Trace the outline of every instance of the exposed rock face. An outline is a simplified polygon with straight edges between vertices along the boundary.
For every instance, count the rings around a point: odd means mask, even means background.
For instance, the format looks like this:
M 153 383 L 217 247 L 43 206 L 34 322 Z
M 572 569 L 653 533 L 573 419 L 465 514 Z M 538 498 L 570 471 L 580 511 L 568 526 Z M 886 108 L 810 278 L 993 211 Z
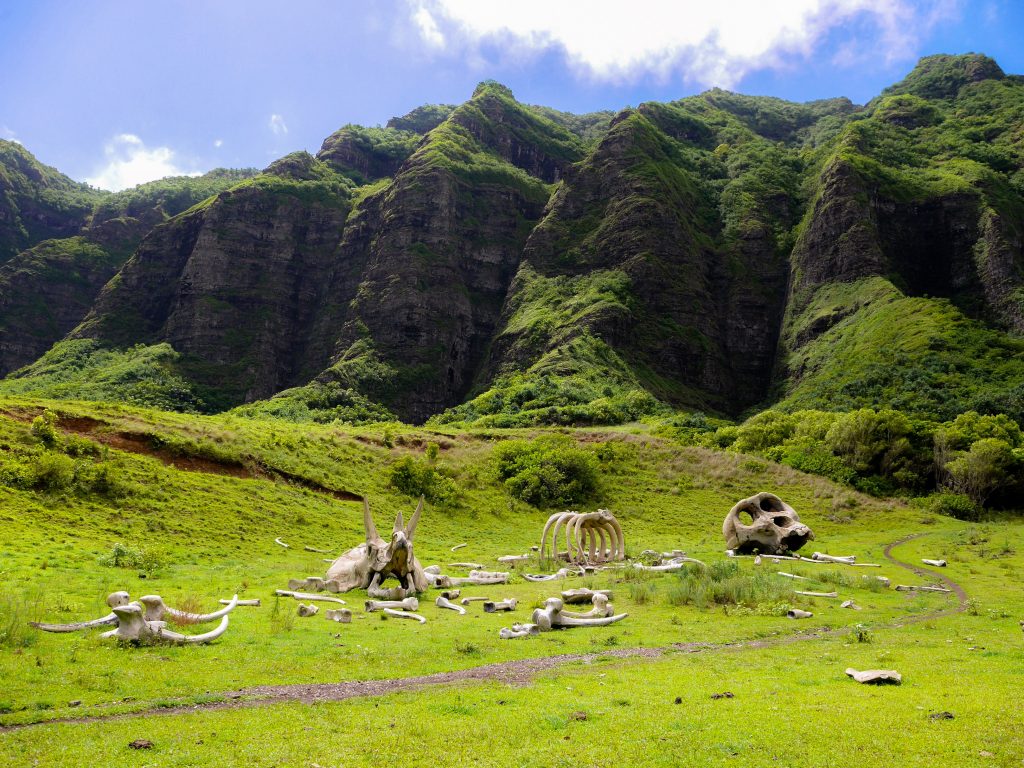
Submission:
M 1019 123 L 1024 83 L 983 56 L 926 58 L 910 75 L 863 109 L 843 99 L 796 104 L 715 90 L 676 102 L 581 116 L 522 105 L 501 85 L 484 82 L 464 105 L 423 107 L 378 129 L 347 125 L 326 139 L 317 157 L 297 152 L 190 211 L 164 204 L 108 211 L 97 203 L 91 222 L 79 222 L 60 259 L 53 244 L 27 251 L 0 271 L 0 368 L 26 363 L 79 317 L 90 296 L 120 263 L 114 253 L 148 233 L 72 335 L 114 346 L 166 343 L 182 356 L 176 372 L 198 386 L 209 408 L 227 407 L 314 382 L 302 396 L 312 403 L 328 392 L 343 406 L 374 401 L 372 411 L 417 421 L 462 404 L 468 417 L 506 413 L 537 400 L 537 412 L 633 395 L 734 416 L 802 386 L 800 404 L 823 405 L 843 387 L 855 392 L 893 380 L 887 364 L 903 347 L 950 348 L 981 326 L 999 349 L 1008 332 L 1024 333 L 1024 142 Z M 839 380 L 865 354 L 859 344 L 894 354 L 876 356 L 871 373 Z M 5 319 L 32 315 L 15 291 L 39 296 L 50 309 L 29 323 Z M 917 315 L 934 310 L 930 328 L 903 331 L 902 305 Z M 41 289 L 39 274 L 60 261 L 72 266 Z M 988 353 L 964 347 L 963 367 Z M 560 397 L 587 388 L 586 398 L 566 403 Z M 845 342 L 843 362 L 831 353 L 838 340 Z

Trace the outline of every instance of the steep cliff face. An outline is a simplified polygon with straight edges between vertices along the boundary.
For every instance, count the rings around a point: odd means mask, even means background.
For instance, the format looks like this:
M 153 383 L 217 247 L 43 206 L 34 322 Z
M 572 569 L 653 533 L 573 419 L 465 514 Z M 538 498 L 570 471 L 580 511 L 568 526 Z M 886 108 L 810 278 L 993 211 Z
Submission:
M 206 204 L 154 229 L 113 281 L 106 286 L 89 316 L 72 335 L 77 338 L 94 338 L 108 345 L 167 342 L 181 355 L 180 371 L 197 384 L 208 407 L 222 407 L 267 396 L 296 383 L 294 377 L 304 357 L 309 327 L 320 301 L 333 252 L 339 240 L 348 210 L 348 183 L 307 154 L 280 160 L 264 174 L 224 192 Z
M 46 375 L 71 394 L 75 370 L 100 370 L 108 358 L 137 370 L 157 371 L 161 404 L 181 393 L 185 403 L 216 409 L 276 396 L 243 412 L 296 418 L 364 420 L 388 416 L 497 425 L 615 422 L 678 406 L 734 416 L 759 406 L 844 408 L 888 403 L 928 417 L 971 408 L 990 411 L 1024 398 L 1019 379 L 1024 363 L 1014 334 L 1024 333 L 1024 83 L 982 56 L 926 58 L 909 76 L 863 108 L 842 98 L 801 104 L 716 90 L 675 102 L 580 116 L 519 104 L 507 88 L 487 81 L 459 107 L 428 106 L 373 130 L 348 125 L 327 138 L 316 158 L 298 152 L 193 208 L 97 204 L 82 237 L 25 251 L 24 265 L 0 269 L 0 318 L 32 315 L 28 303 L 3 292 L 4 280 L 62 307 L 29 327 L 10 321 L 0 334 L 0 360 L 25 361 L 77 314 L 86 295 L 116 262 L 112 251 L 156 223 L 65 344 L 44 358 Z M 60 263 L 81 292 L 36 290 L 43 267 Z M 29 391 L 34 368 L 19 378 L 19 392 Z
M 551 191 L 546 183 L 555 180 L 582 154 L 578 140 L 565 130 L 529 112 L 499 86 L 485 86 L 430 133 L 391 183 L 365 200 L 349 226 L 339 254 L 331 301 L 344 306 L 343 323 L 336 349 L 335 364 L 322 378 L 339 380 L 385 403 L 404 418 L 421 419 L 460 402 L 467 392 L 493 334 L 501 306 L 530 230 L 540 216 Z
M 0 267 L 0 376 L 34 361 L 81 322 L 106 283 L 128 259 L 137 245 L 153 227 L 208 197 L 252 175 L 249 171 L 229 171 L 221 169 L 198 177 L 179 177 L 153 182 L 116 194 L 105 194 L 93 206 L 90 214 L 76 236 L 49 239 L 15 255 Z

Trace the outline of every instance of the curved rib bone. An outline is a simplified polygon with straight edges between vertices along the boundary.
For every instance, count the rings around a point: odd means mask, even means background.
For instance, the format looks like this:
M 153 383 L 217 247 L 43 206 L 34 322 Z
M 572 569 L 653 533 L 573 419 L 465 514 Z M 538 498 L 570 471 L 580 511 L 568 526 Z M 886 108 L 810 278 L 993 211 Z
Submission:
M 461 543 L 451 547 L 450 551 L 453 552 L 457 551 L 459 549 L 467 546 L 467 543 Z
M 291 597 L 300 600 L 314 601 L 331 602 L 346 605 L 346 601 L 339 598 L 315 594 L 279 589 L 274 592 L 276 596 Z
M 553 525 L 558 524 L 560 520 L 574 513 L 569 512 L 553 513 L 548 519 L 542 533 L 542 538 L 540 548 L 540 558 L 544 560 L 546 551 L 548 534 Z M 552 547 L 553 551 L 552 556 L 557 558 L 557 527 L 553 536 Z
M 462 615 L 466 615 L 466 609 L 451 602 L 450 600 L 443 596 L 439 596 L 435 601 L 435 605 L 439 607 L 455 611 Z
M 483 604 L 483 609 L 485 613 L 492 613 L 502 611 L 514 611 L 517 606 L 517 602 L 516 598 L 509 598 L 505 600 L 496 602 L 494 601 L 485 601 Z
M 219 626 L 215 629 L 204 634 L 196 635 L 186 635 L 170 631 L 164 628 L 160 628 L 156 630 L 158 639 L 178 644 L 192 645 L 195 644 L 205 644 L 223 635 L 227 628 L 229 623 L 229 617 L 224 615 Z
M 426 623 L 427 620 L 422 616 L 415 613 L 399 611 L 389 608 L 384 608 L 383 611 L 384 615 L 399 618 L 403 618 L 415 620 L 421 623 Z
M 321 549 L 315 548 L 306 544 L 304 547 L 304 551 L 316 553 L 326 554 L 330 554 L 332 550 Z
M 417 598 L 413 597 L 408 597 L 402 600 L 386 601 L 367 600 L 365 603 L 365 611 L 370 612 L 394 609 L 399 609 L 403 611 L 416 611 L 419 606 L 419 602 Z
M 175 609 L 167 606 L 159 595 L 147 595 L 139 598 L 139 602 L 145 607 L 145 620 L 150 621 L 159 621 L 164 619 L 165 615 L 170 615 L 176 622 L 195 624 L 208 623 L 228 614 L 238 605 L 238 598 L 237 593 L 225 607 L 214 612 L 206 614 L 194 614 Z

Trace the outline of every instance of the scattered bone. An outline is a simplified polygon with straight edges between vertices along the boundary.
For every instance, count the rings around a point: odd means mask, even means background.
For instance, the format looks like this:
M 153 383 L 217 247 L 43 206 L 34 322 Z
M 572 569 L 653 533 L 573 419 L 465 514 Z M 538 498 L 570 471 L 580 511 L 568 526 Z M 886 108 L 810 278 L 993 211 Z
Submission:
M 841 604 L 840 608 L 846 608 L 854 610 L 861 610 L 861 607 L 856 604 L 853 600 L 846 600 Z
M 450 589 L 442 592 L 441 596 L 449 600 L 454 600 L 458 598 L 461 593 L 461 589 Z
M 639 563 L 633 563 L 634 569 L 653 572 L 673 572 L 681 570 L 687 563 L 693 563 L 705 566 L 706 564 L 697 559 L 684 556 L 677 556 L 668 562 L 650 566 Z
M 453 603 L 447 598 L 443 596 L 439 596 L 435 601 L 435 605 L 439 607 L 455 611 L 462 615 L 466 615 L 466 609 Z
M 309 617 L 315 615 L 319 612 L 319 607 L 313 604 L 307 605 L 300 603 L 297 609 L 297 614 L 301 617 Z
M 902 677 L 899 672 L 892 670 L 872 670 L 858 671 L 852 668 L 847 668 L 845 673 L 859 683 L 870 684 L 888 684 L 901 685 Z
M 450 551 L 454 552 L 461 548 L 466 547 L 468 543 L 461 543 L 451 547 Z
M 238 605 L 238 599 L 236 594 L 225 607 L 212 613 L 204 614 L 195 614 L 182 611 L 167 606 L 159 595 L 147 595 L 139 598 L 139 602 L 144 607 L 145 621 L 162 621 L 167 615 L 180 623 L 188 623 L 193 624 L 208 623 L 228 614 Z
M 593 608 L 587 612 L 578 612 L 562 611 L 561 616 L 565 617 L 583 619 L 608 617 L 614 615 L 614 611 L 608 597 L 599 593 L 595 593 L 592 598 Z
M 726 549 L 725 556 L 732 558 L 743 558 L 750 557 L 755 559 L 755 564 L 759 564 L 762 558 L 762 554 L 743 554 L 734 549 Z M 817 562 L 810 559 L 797 556 L 766 554 L 763 557 L 769 557 L 773 563 L 777 563 L 781 560 L 792 560 L 796 561 L 805 560 L 812 562 Z
M 300 600 L 312 601 L 331 602 L 343 605 L 347 605 L 345 600 L 339 598 L 322 595 L 299 592 L 279 589 L 274 592 L 276 596 L 291 597 Z
M 601 594 L 611 600 L 612 594 L 612 590 L 593 590 L 586 588 L 579 588 L 562 591 L 561 596 L 565 604 L 582 604 L 591 603 L 594 595 Z
M 570 577 L 575 577 L 585 575 L 581 569 L 575 569 L 561 568 L 556 573 L 548 575 L 522 574 L 524 579 L 533 582 L 540 582 L 564 579 Z
M 383 615 L 398 618 L 412 619 L 422 624 L 428 622 L 425 618 L 419 614 L 391 609 L 392 608 L 383 608 Z
M 525 561 L 530 559 L 530 555 L 526 554 L 521 555 L 507 555 L 498 557 L 496 562 L 503 563 L 512 563 Z
M 284 548 L 290 548 L 290 545 L 282 541 L 280 537 L 276 538 L 275 538 L 274 542 L 280 546 Z
M 30 626 L 38 630 L 54 633 L 65 633 L 79 631 L 102 626 L 117 624 L 118 620 L 117 615 L 113 612 L 98 619 L 65 624 L 53 624 L 37 622 L 29 622 Z
M 485 613 L 491 613 L 505 611 L 515 611 L 517 604 L 516 598 L 509 598 L 502 601 L 485 601 L 483 604 L 483 609 Z
M 210 632 L 198 635 L 186 635 L 167 630 L 164 621 L 146 621 L 143 612 L 143 606 L 139 603 L 134 602 L 127 605 L 114 607 L 114 612 L 117 618 L 117 628 L 101 635 L 105 638 L 113 638 L 126 643 L 149 643 L 164 642 L 174 644 L 203 644 L 221 636 L 228 627 L 229 617 L 224 615 L 219 626 Z
M 417 598 L 413 597 L 408 597 L 401 600 L 385 601 L 367 600 L 365 603 L 365 611 L 371 612 L 391 609 L 405 611 L 416 611 L 419 606 L 419 602 Z
M 757 553 L 769 555 L 785 555 L 800 549 L 807 541 L 815 539 L 813 533 L 809 527 L 802 523 L 796 511 L 774 494 L 762 492 L 736 503 L 726 516 L 723 525 L 723 534 L 728 548 L 740 554 Z M 743 511 L 751 516 L 751 525 L 744 524 L 739 516 Z
M 449 567 L 465 569 L 481 569 L 485 566 L 482 564 L 467 562 L 456 562 L 454 563 L 450 563 Z
M 564 557 L 574 564 L 625 560 L 625 544 L 622 529 L 616 518 L 607 510 L 600 509 L 592 513 L 582 513 L 567 511 L 550 516 L 544 527 L 539 551 L 541 559 L 544 559 L 550 530 L 552 549 L 555 557 L 563 557 L 562 553 L 558 552 L 558 543 L 561 527 L 565 526 L 566 552 Z
M 888 588 L 891 584 L 890 578 L 883 576 L 876 576 L 872 577 L 865 574 L 862 578 L 866 579 L 873 578 L 881 582 L 884 586 Z
M 922 563 L 935 567 L 947 567 L 947 561 L 943 559 L 942 560 L 926 559 L 922 559 Z
M 811 618 L 813 615 L 813 613 L 806 611 L 800 609 L 792 608 L 786 614 L 788 618 L 794 619 L 798 619 Z
M 311 576 L 304 579 L 293 579 L 289 580 L 288 585 L 289 590 L 300 591 L 306 590 L 314 592 L 324 591 L 326 588 L 325 579 L 315 576 Z
M 304 551 L 316 553 L 326 554 L 330 554 L 332 550 L 321 549 L 315 548 L 311 546 L 307 545 L 304 547 Z
M 118 591 L 109 594 L 105 601 L 108 606 L 112 608 L 127 605 L 130 601 L 128 591 Z
M 832 556 L 822 553 L 814 552 L 811 559 L 822 562 L 852 565 L 856 563 L 856 556 Z
M 500 639 L 512 639 L 538 635 L 540 631 L 539 625 L 530 623 L 524 624 L 513 624 L 511 628 L 502 628 L 499 633 Z
M 929 586 L 905 585 L 898 585 L 894 588 L 898 591 L 922 591 L 927 592 L 950 593 L 951 590 L 943 587 Z
M 261 607 L 261 599 L 245 599 L 243 600 L 236 600 L 236 606 Z M 231 600 L 221 599 L 218 604 L 225 605 L 230 604 Z
M 351 623 L 352 617 L 351 609 L 343 608 L 338 609 L 327 609 L 325 612 L 325 619 L 341 623 Z
M 779 571 L 776 573 L 780 576 L 791 579 L 811 581 L 813 580 L 805 577 L 785 572 Z
M 367 590 L 368 597 L 384 600 L 401 600 L 409 596 L 409 590 L 398 586 L 386 588 L 374 583 Z
M 474 570 L 470 572 L 468 577 L 457 577 L 443 576 L 439 581 L 439 586 L 450 587 L 459 587 L 467 585 L 493 585 L 506 583 L 509 579 L 511 573 L 505 572 L 491 572 Z
M 756 555 L 754 559 L 754 563 L 755 565 L 759 565 L 762 563 L 762 559 L 760 555 Z
M 832 592 L 820 592 L 804 591 L 794 590 L 794 594 L 797 594 L 811 597 L 826 598 L 838 598 L 838 593 L 834 591 Z
M 464 598 L 460 601 L 462 605 L 468 605 L 473 602 L 480 601 L 490 601 L 490 598 L 479 596 L 472 596 Z
M 424 572 L 429 574 L 440 575 L 441 573 L 441 565 L 432 565 L 424 568 Z
M 547 631 L 553 628 L 570 627 L 603 626 L 617 622 L 627 617 L 626 613 L 598 618 L 579 618 L 562 614 L 564 604 L 560 598 L 548 598 L 544 604 L 544 608 L 535 609 L 532 616 L 532 623 L 537 624 L 541 631 Z

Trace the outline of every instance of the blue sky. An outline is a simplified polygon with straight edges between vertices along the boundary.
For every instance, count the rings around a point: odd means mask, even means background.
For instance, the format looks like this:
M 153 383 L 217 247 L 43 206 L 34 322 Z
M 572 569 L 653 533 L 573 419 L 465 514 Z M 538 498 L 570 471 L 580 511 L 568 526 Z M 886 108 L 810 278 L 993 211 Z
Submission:
M 1024 73 L 1024 4 L 1013 0 L 829 0 L 658 2 L 651 0 L 519 0 L 513 4 L 477 0 L 382 0 L 377 3 L 317 0 L 191 0 L 156 2 L 41 0 L 0 0 L 0 138 L 17 139 L 45 162 L 76 178 L 112 189 L 168 174 L 204 171 L 214 167 L 265 166 L 275 158 L 300 148 L 316 152 L 325 137 L 346 122 L 377 125 L 422 103 L 457 103 L 467 99 L 478 81 L 492 77 L 510 86 L 520 100 L 577 112 L 619 108 L 649 100 L 671 100 L 715 86 L 801 101 L 843 95 L 861 104 L 904 75 L 922 54 L 976 51 L 992 55 L 1008 73 Z

